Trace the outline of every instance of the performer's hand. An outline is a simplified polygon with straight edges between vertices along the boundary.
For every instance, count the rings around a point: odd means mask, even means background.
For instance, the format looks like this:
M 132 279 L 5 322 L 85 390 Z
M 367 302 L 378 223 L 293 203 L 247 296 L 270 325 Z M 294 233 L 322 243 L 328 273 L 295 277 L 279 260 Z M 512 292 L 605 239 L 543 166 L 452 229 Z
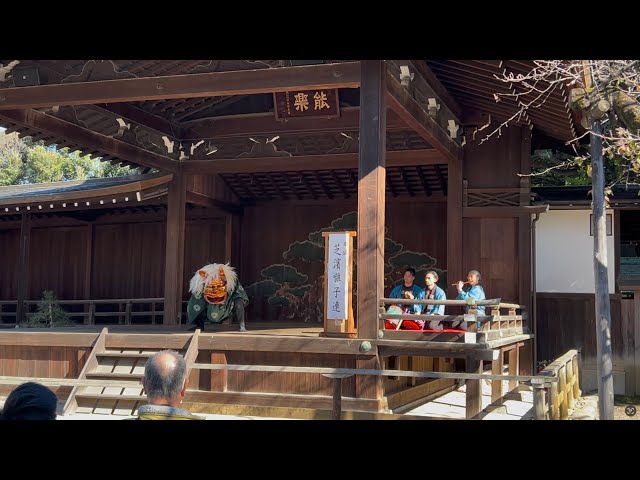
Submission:
M 412 292 L 408 291 L 406 292 L 405 293 L 405 298 L 408 299 L 413 299 L 415 298 Z
M 463 281 L 458 281 L 457 286 L 457 290 L 458 292 L 462 292 L 463 287 L 464 283 Z

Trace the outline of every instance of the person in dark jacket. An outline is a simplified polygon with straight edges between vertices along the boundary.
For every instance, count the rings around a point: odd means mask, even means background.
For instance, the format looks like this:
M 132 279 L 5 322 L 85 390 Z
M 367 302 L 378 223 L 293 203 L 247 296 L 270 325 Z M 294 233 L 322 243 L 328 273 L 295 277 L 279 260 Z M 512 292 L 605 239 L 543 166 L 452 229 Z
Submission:
M 5 401 L 0 418 L 4 420 L 56 420 L 56 413 L 58 400 L 55 394 L 47 387 L 41 384 L 33 382 L 26 382 L 15 388 L 9 395 Z

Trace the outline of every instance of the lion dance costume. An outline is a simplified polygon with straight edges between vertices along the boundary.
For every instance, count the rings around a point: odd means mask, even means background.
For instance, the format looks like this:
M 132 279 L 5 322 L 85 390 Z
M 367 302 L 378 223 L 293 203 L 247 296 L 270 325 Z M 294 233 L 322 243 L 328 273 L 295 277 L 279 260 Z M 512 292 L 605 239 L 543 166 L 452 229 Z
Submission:
M 218 324 L 228 320 L 230 324 L 234 311 L 240 326 L 240 331 L 246 331 L 245 322 L 245 308 L 249 301 L 247 294 L 239 282 L 234 268 L 226 264 L 219 264 L 213 263 L 205 266 L 198 270 L 191 280 L 189 292 L 192 294 L 187 307 L 189 322 L 204 330 L 205 321 Z

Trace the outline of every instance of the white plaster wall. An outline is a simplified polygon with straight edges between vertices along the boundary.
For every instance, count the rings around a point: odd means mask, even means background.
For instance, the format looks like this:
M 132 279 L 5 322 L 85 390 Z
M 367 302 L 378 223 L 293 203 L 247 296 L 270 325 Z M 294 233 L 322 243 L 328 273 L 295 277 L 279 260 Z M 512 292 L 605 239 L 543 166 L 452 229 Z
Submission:
M 590 210 L 551 210 L 542 214 L 536 225 L 536 288 L 538 292 L 589 293 L 594 293 L 593 238 L 590 234 Z M 609 285 L 609 293 L 614 293 L 615 287 L 614 280 L 615 276 L 614 236 L 606 236 Z M 615 230 L 612 215 L 612 232 Z M 608 214 L 614 213 L 609 210 Z

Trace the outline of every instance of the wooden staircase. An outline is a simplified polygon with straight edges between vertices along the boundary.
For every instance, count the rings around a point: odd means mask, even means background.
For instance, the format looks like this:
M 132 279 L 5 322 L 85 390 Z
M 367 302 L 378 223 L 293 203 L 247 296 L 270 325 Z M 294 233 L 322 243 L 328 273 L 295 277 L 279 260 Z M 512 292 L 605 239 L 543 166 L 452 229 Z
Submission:
M 108 329 L 104 328 L 97 339 L 78 379 L 95 381 L 95 385 L 74 387 L 65 404 L 63 412 L 64 415 L 76 413 L 127 416 L 137 415 L 138 406 L 148 403 L 141 382 L 147 360 L 154 354 L 164 348 L 144 346 L 147 335 L 141 335 L 139 347 L 110 346 Z M 187 359 L 187 371 L 191 372 L 191 367 L 195 362 L 198 350 L 198 336 L 201 330 L 196 330 L 182 349 L 174 348 Z

